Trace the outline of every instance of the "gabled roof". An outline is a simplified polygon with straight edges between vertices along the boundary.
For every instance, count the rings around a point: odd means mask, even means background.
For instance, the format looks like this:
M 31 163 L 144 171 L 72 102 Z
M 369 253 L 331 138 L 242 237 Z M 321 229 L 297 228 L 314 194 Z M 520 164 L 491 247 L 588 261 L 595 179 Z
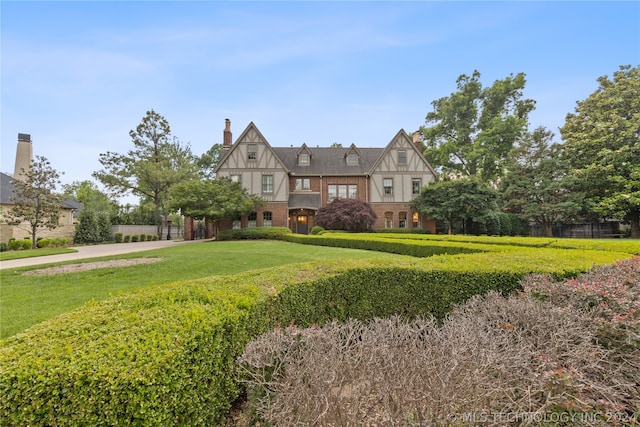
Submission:
M 266 147 L 273 151 L 273 149 L 267 140 L 252 121 L 249 124 L 228 150 L 226 152 L 219 161 L 216 167 L 213 172 L 217 173 L 221 167 L 226 161 L 231 154 L 239 146 L 238 141 L 242 141 L 248 133 L 252 130 L 256 132 L 261 140 L 263 141 Z M 283 168 L 287 168 L 284 163 L 283 165 L 281 159 L 279 159 Z M 278 157 L 276 153 L 276 158 Z
M 11 199 L 15 191 L 15 187 L 12 182 L 14 178 L 4 173 L 0 172 L 0 204 L 5 205 L 11 205 L 15 204 Z M 76 210 L 83 208 L 81 204 L 73 200 L 68 199 L 64 199 L 61 204 L 61 208 Z
M 430 164 L 424 157 L 422 152 L 420 152 L 412 140 L 404 130 L 405 129 L 400 129 L 397 134 L 393 137 L 383 150 L 383 152 L 372 166 L 370 172 L 372 173 L 373 171 L 378 165 L 382 160 L 385 154 L 392 149 L 393 142 L 400 138 L 406 139 L 407 144 L 406 145 L 407 149 L 411 149 L 420 155 L 424 162 L 426 164 L 433 175 L 436 176 L 436 172 Z

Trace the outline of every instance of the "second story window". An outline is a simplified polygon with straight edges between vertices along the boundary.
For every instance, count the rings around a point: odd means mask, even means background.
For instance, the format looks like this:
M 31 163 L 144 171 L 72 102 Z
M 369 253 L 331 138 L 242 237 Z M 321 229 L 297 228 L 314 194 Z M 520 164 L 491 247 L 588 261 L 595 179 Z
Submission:
M 419 195 L 421 191 L 422 185 L 422 180 L 419 178 L 413 178 L 412 181 L 412 194 L 415 195 Z
M 339 185 L 331 184 L 327 186 L 327 192 L 328 200 L 330 201 L 337 197 L 340 198 L 346 198 L 357 199 L 357 184 L 343 185 Z
M 232 174 L 230 177 L 231 181 L 234 182 L 241 183 L 241 175 L 237 174 Z
M 392 195 L 393 193 L 393 179 L 391 178 L 384 178 L 383 181 L 383 185 L 384 195 Z
M 308 178 L 297 178 L 295 182 L 295 189 L 296 191 L 303 190 L 310 190 L 310 179 Z
M 247 159 L 250 160 L 256 160 L 257 158 L 257 145 L 255 144 L 248 144 L 247 155 Z
M 271 175 L 263 175 L 262 178 L 262 192 L 265 193 L 273 193 L 273 176 Z

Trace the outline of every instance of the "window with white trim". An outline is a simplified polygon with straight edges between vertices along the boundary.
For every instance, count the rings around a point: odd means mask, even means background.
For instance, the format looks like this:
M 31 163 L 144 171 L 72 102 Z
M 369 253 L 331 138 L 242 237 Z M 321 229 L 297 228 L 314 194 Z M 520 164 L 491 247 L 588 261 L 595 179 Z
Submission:
M 347 164 L 350 165 L 358 165 L 358 157 L 357 153 L 353 152 L 349 152 L 347 156 Z
M 266 212 L 263 212 L 263 226 L 266 227 L 271 227 L 272 225 L 272 212 L 268 211 L 264 211 Z
M 257 158 L 257 145 L 255 144 L 248 144 L 247 152 L 247 156 L 248 160 L 256 160 Z
M 248 216 L 248 221 L 247 226 L 250 228 L 255 228 L 257 225 L 257 213 L 255 212 L 251 212 Z
M 393 178 L 384 178 L 383 181 L 383 185 L 384 195 L 392 195 L 393 193 Z
M 265 193 L 273 193 L 273 175 L 263 175 L 262 178 L 262 192 Z
M 241 182 L 241 175 L 239 174 L 233 174 L 229 176 L 232 182 L 242 183 Z
M 398 164 L 401 165 L 406 165 L 407 161 L 407 157 L 406 150 L 402 149 L 401 149 L 397 151 L 398 157 Z
M 310 179 L 308 178 L 296 178 L 295 183 L 295 189 L 296 191 L 303 190 L 310 190 Z
M 412 194 L 415 195 L 419 195 L 421 192 L 422 184 L 422 180 L 419 178 L 413 178 L 412 181 Z
M 339 185 L 335 184 L 331 184 L 327 186 L 327 194 L 329 201 L 330 201 L 336 198 L 344 198 L 357 199 L 357 184 L 341 184 Z
M 393 228 L 393 213 L 391 212 L 385 212 L 384 215 L 384 227 L 387 228 Z
M 308 165 L 309 163 L 309 154 L 307 153 L 300 153 L 298 157 L 299 165 Z

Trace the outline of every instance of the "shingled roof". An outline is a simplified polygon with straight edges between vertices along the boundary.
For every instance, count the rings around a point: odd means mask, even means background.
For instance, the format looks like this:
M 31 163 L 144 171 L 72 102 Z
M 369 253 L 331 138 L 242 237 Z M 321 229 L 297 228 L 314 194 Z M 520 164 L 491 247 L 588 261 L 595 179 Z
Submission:
M 14 178 L 4 173 L 0 172 L 0 204 L 5 205 L 11 205 L 15 204 L 11 199 L 15 191 L 15 187 L 12 182 Z M 77 210 L 81 209 L 82 205 L 76 201 L 68 199 L 64 199 L 62 202 L 61 207 L 67 209 L 73 209 Z
M 272 149 L 293 175 L 364 175 L 368 173 L 381 155 L 384 153 L 385 148 L 358 148 L 359 156 L 358 165 L 348 165 L 346 159 L 346 155 L 351 149 L 351 147 L 344 148 L 328 147 L 306 148 L 310 153 L 311 158 L 308 165 L 300 165 L 298 162 L 298 153 L 301 147 L 272 147 Z

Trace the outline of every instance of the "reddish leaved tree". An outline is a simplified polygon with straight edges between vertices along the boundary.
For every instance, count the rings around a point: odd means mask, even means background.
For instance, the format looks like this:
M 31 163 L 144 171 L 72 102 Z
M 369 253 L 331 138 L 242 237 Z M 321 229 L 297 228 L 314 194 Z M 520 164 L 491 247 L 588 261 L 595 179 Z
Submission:
M 377 216 L 368 203 L 359 200 L 344 198 L 336 198 L 326 206 L 319 209 L 316 215 L 315 220 L 316 225 L 321 226 L 328 230 L 342 230 L 355 232 L 364 231 L 371 228 L 375 222 Z

